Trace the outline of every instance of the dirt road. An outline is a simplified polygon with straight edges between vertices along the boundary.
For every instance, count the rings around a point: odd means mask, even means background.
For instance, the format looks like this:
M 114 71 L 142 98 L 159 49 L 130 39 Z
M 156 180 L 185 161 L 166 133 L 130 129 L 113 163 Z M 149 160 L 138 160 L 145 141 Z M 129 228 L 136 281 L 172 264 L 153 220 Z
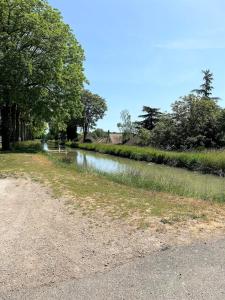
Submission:
M 199 299 L 192 293 L 190 283 L 187 289 L 179 290 L 182 280 L 178 280 L 180 272 L 185 275 L 185 285 L 196 277 L 200 284 L 195 283 L 196 287 L 201 286 L 206 288 L 207 282 L 212 278 L 215 285 L 219 291 L 223 290 L 223 281 L 225 272 L 224 253 L 225 241 L 219 242 L 218 246 L 210 247 L 206 250 L 205 242 L 200 243 L 197 256 L 192 253 L 190 246 L 167 248 L 168 240 L 162 236 L 151 235 L 148 231 L 134 231 L 133 228 L 118 221 L 112 222 L 105 217 L 96 219 L 82 215 L 79 211 L 71 211 L 66 200 L 53 198 L 49 190 L 27 179 L 4 178 L 0 180 L 0 299 Z M 221 291 L 215 298 L 210 284 L 206 290 L 207 299 L 223 299 Z M 168 298 L 172 294 L 175 298 Z M 193 274 L 190 270 L 194 270 Z
M 162 246 L 158 240 L 140 232 L 135 233 L 128 227 L 120 228 L 120 221 L 111 226 L 111 222 L 96 220 L 80 215 L 79 211 L 71 213 L 65 200 L 54 199 L 47 189 L 27 179 L 19 179 L 8 178 L 0 180 L 0 295 L 7 295 L 7 291 L 12 291 L 46 285 L 74 278 L 81 278 L 96 272 L 103 272 L 145 253 L 157 249 Z

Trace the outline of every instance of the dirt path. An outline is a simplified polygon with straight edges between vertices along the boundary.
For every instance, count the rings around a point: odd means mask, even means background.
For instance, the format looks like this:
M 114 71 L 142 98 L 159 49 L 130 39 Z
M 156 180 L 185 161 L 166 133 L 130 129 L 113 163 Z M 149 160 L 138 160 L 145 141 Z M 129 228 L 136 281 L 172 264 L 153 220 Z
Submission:
M 10 300 L 26 299 L 39 300 L 75 300 L 153 300 L 225 300 L 225 285 L 224 281 L 225 277 L 225 240 L 221 239 L 204 242 L 200 242 L 189 245 L 174 247 L 166 251 L 155 252 L 143 258 L 136 259 L 126 264 L 113 269 L 103 274 L 99 274 L 78 280 L 72 280 L 48 286 L 24 290 L 10 294 Z
M 79 214 L 80 212 L 70 213 L 64 201 L 52 198 L 48 190 L 42 187 L 38 184 L 25 179 L 16 179 L 8 178 L 0 180 L 0 294 L 2 295 L 9 290 L 16 290 L 65 281 L 69 279 L 83 277 L 94 272 L 104 271 L 121 264 L 136 256 L 140 256 L 144 253 L 160 248 L 163 245 L 157 239 L 144 234 L 140 231 L 135 233 L 128 227 L 121 228 L 119 223 L 114 222 L 113 226 L 108 222 L 97 222 Z
M 92 218 L 81 215 L 78 210 L 72 214 L 64 199 L 59 200 L 52 197 L 50 192 L 39 184 L 26 179 L 5 178 L 0 180 L 0 295 L 4 300 L 11 293 L 23 290 L 44 287 L 90 276 L 99 273 L 107 272 L 136 258 L 144 256 L 158 250 L 167 250 L 167 245 L 173 242 L 171 234 L 160 233 L 153 235 L 150 231 L 136 230 L 120 221 L 114 221 L 98 218 Z M 183 241 L 188 237 L 183 231 Z M 174 239 L 179 238 L 174 235 Z

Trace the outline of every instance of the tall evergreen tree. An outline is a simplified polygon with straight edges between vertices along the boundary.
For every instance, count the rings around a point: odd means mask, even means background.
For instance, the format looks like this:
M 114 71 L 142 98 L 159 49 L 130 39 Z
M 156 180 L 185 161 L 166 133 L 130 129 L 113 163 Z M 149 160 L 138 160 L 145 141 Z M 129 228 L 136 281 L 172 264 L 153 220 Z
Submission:
M 213 73 L 208 69 L 206 70 L 202 70 L 203 76 L 203 83 L 200 87 L 199 89 L 195 89 L 191 91 L 195 93 L 202 98 L 209 99 L 213 99 L 215 100 L 220 98 L 216 97 L 212 97 L 212 91 L 214 88 L 212 84 L 213 82 Z
M 137 124 L 137 125 L 149 130 L 152 130 L 156 125 L 160 118 L 161 114 L 160 110 L 157 108 L 152 108 L 147 106 L 143 106 L 143 107 L 142 111 L 146 113 L 147 114 L 140 115 L 139 118 L 143 118 L 143 120 L 135 123 Z

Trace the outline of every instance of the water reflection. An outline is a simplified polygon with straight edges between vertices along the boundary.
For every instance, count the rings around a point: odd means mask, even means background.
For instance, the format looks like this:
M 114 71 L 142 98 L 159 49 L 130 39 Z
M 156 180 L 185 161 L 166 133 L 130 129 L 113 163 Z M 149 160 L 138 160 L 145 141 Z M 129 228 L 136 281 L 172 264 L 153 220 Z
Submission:
M 127 163 L 120 162 L 117 158 L 111 158 L 107 156 L 103 157 L 104 155 L 92 152 L 88 152 L 81 150 L 76 149 L 70 151 L 69 154 L 70 157 L 74 157 L 74 163 L 81 167 L 86 168 L 93 168 L 93 169 L 109 173 L 116 173 L 127 172 L 132 169 L 131 168 Z M 49 151 L 58 149 L 58 144 L 52 143 L 44 143 L 43 146 L 43 150 L 45 151 Z
M 205 175 L 195 172 L 187 171 L 189 170 L 175 168 L 163 165 L 151 164 L 145 162 L 135 161 L 130 159 L 115 157 L 108 155 L 77 149 L 66 151 L 60 154 L 56 150 L 56 145 L 53 143 L 48 145 L 44 144 L 44 149 L 47 151 L 54 150 L 52 155 L 62 155 L 62 157 L 70 158 L 70 161 L 82 168 L 89 169 L 93 169 L 102 172 L 123 174 L 126 181 L 130 179 L 139 182 L 140 186 L 146 188 L 146 187 L 157 190 L 176 193 L 176 194 L 206 199 L 219 199 L 220 201 L 225 199 L 225 179 L 211 175 Z
M 93 168 L 97 170 L 109 173 L 115 173 L 128 171 L 130 168 L 125 164 L 119 162 L 115 160 L 108 158 L 109 157 L 105 158 L 99 156 L 95 154 L 83 152 L 84 151 L 75 150 L 75 163 L 79 166 L 81 166 L 85 168 Z

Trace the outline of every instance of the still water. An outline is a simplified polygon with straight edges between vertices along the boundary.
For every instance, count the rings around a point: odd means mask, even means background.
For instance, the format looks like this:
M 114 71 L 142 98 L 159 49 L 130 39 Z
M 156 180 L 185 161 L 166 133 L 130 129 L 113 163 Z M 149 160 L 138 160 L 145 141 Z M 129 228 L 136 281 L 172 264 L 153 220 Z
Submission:
M 71 162 L 78 166 L 87 170 L 94 170 L 101 173 L 105 173 L 126 177 L 126 180 L 129 180 L 129 176 L 132 180 L 141 182 L 142 186 L 158 190 L 162 190 L 179 194 L 210 199 L 215 198 L 225 200 L 225 178 L 221 178 L 213 175 L 207 175 L 182 169 L 152 163 L 137 161 L 129 159 L 116 157 L 111 155 L 103 154 L 77 149 L 68 149 L 63 155 L 69 158 Z M 49 145 L 45 144 L 44 147 L 45 151 L 54 150 L 53 154 L 57 153 L 58 145 Z

